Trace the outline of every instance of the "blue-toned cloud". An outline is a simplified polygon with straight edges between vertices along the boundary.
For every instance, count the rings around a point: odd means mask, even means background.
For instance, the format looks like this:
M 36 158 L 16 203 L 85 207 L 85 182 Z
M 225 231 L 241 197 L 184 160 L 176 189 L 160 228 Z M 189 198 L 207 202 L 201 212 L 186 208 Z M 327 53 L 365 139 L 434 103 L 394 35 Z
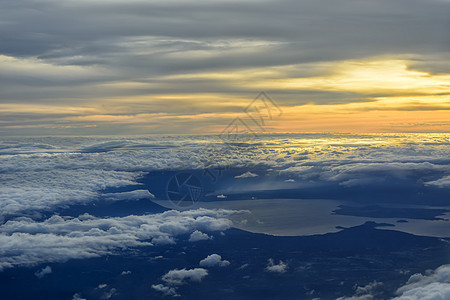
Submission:
M 195 242 L 205 240 L 209 240 L 213 238 L 207 234 L 203 233 L 200 231 L 196 230 L 191 234 L 189 238 L 189 242 Z
M 221 256 L 217 254 L 213 254 L 209 255 L 200 261 L 199 264 L 202 267 L 225 267 L 230 265 L 230 262 L 226 260 L 223 260 Z
M 286 272 L 288 268 L 288 264 L 284 262 L 281 260 L 280 259 L 277 265 L 272 258 L 270 258 L 265 269 L 267 272 L 280 273 L 284 273 Z
M 163 285 L 164 284 L 154 284 L 156 285 L 152 285 L 152 288 L 157 291 L 161 293 L 165 296 L 179 297 L 180 296 L 178 293 L 176 288 Z
M 234 178 L 238 179 L 245 178 L 251 178 L 258 177 L 258 174 L 253 173 L 249 171 L 247 172 L 246 172 L 240 175 L 235 176 Z
M 28 170 L 17 172 L 4 173 L 0 175 L 2 182 L 0 197 L 0 210 L 2 215 L 15 214 L 28 210 L 39 211 L 50 211 L 55 207 L 71 204 L 81 204 L 96 200 L 100 197 L 99 191 L 109 187 L 117 187 L 135 184 L 135 180 L 142 174 L 138 173 L 77 168 L 68 169 L 40 170 L 36 170 L 31 165 Z M 151 194 L 147 192 L 142 193 L 138 191 L 124 194 L 107 194 L 106 197 L 112 200 L 120 200 L 125 198 L 134 199 L 141 197 L 150 198 Z M 46 163 L 41 161 L 37 157 L 35 163 Z M 48 166 L 41 165 L 42 169 Z
M 102 294 L 101 299 L 111 299 L 117 291 L 115 288 L 111 288 L 109 291 L 106 291 Z
M 52 268 L 50 266 L 46 266 L 46 267 L 36 272 L 35 271 L 35 276 L 40 279 L 47 275 L 52 273 Z
M 446 188 L 450 187 L 450 176 L 445 176 L 445 177 L 432 181 L 427 182 L 425 183 L 426 185 L 435 186 L 442 188 Z
M 393 182 L 407 182 L 416 186 L 446 190 L 448 186 L 450 146 L 446 135 L 370 135 L 364 136 L 315 134 L 317 135 L 299 135 L 261 136 L 240 146 L 221 145 L 219 137 L 177 137 L 91 138 L 53 138 L 3 139 L 0 143 L 0 218 L 9 215 L 20 215 L 37 216 L 44 211 L 50 212 L 56 208 L 76 204 L 87 204 L 100 199 L 114 201 L 144 198 L 150 199 L 153 195 L 138 180 L 149 171 L 170 169 L 175 170 L 201 169 L 207 164 L 215 165 L 204 154 L 205 145 L 215 145 L 217 157 L 221 157 L 225 166 L 242 170 L 236 176 L 243 174 L 262 174 L 243 185 L 239 179 L 231 185 L 214 192 L 227 195 L 248 191 L 301 188 L 317 184 L 335 184 L 348 189 L 359 187 L 389 184 Z M 135 191 L 103 194 L 105 189 L 122 187 L 132 185 Z
M 355 290 L 355 294 L 349 297 L 340 297 L 336 299 L 338 300 L 372 300 L 379 299 L 379 290 L 383 285 L 383 283 L 375 281 L 363 286 L 356 286 Z
M 187 269 L 177 269 L 171 270 L 162 276 L 161 279 L 165 284 L 158 284 L 152 285 L 152 288 L 161 293 L 165 296 L 180 297 L 180 295 L 177 290 L 178 287 L 189 283 L 194 282 L 198 283 L 202 281 L 204 277 L 208 275 L 208 270 L 201 268 Z
M 84 298 L 78 293 L 77 293 L 73 295 L 72 300 L 86 300 L 86 298 Z
M 106 198 L 108 200 L 114 200 L 118 201 L 125 200 L 129 200 L 148 199 L 155 198 L 155 196 L 147 190 L 133 190 L 135 191 L 116 193 L 110 193 L 102 194 L 102 197 Z
M 208 275 L 208 270 L 201 268 L 196 268 L 192 269 L 178 269 L 172 270 L 165 274 L 161 278 L 166 284 L 176 286 L 185 284 L 189 282 L 201 282 L 204 277 Z

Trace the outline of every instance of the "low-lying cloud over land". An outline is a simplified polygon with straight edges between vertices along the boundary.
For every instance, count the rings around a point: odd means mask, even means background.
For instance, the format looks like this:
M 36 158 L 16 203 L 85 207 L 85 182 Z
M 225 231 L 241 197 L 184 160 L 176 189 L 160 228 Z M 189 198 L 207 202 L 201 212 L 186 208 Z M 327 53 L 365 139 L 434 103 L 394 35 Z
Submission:
M 214 231 L 222 231 L 228 229 L 233 223 L 226 217 L 236 212 L 231 211 L 198 209 L 183 212 L 175 211 L 168 211 L 160 214 L 137 216 L 132 215 L 121 218 L 99 218 L 87 214 L 74 218 L 55 215 L 45 221 L 39 222 L 23 217 L 0 225 L 0 271 L 17 266 L 30 266 L 48 262 L 64 262 L 70 259 L 77 259 L 97 257 L 109 254 L 114 254 L 118 250 L 142 246 L 151 246 L 170 242 L 175 243 L 177 236 L 191 233 L 198 230 L 207 232 Z
M 177 269 L 171 270 L 162 276 L 161 279 L 165 284 L 160 284 L 152 285 L 152 288 L 166 296 L 180 297 L 180 295 L 177 290 L 178 287 L 192 282 L 196 282 L 198 283 L 202 281 L 204 277 L 208 275 L 208 271 L 203 268 L 184 269 Z

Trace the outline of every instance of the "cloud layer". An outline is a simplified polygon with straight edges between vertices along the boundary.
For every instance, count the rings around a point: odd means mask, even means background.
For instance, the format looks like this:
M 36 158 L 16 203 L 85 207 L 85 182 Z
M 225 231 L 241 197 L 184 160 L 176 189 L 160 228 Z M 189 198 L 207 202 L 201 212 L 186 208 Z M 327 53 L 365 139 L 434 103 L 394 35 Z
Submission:
M 432 191 L 444 193 L 448 186 L 447 182 L 450 175 L 449 157 L 450 153 L 448 137 L 442 134 L 428 135 L 290 135 L 283 135 L 264 135 L 246 140 L 237 145 L 225 145 L 218 137 L 193 137 L 91 138 L 17 138 L 5 139 L 0 142 L 0 220 L 9 215 L 15 216 L 26 215 L 34 217 L 45 211 L 50 212 L 56 208 L 77 204 L 87 204 L 97 200 L 114 201 L 152 199 L 154 191 L 139 182 L 140 178 L 150 171 L 161 170 L 182 170 L 199 169 L 209 166 L 213 168 L 219 165 L 242 170 L 233 177 L 243 174 L 259 174 L 258 178 L 236 179 L 214 193 L 228 195 L 250 191 L 281 189 L 310 188 L 316 185 L 332 185 L 351 190 L 362 187 L 381 187 L 395 184 L 395 189 L 407 185 L 422 189 L 426 192 Z M 133 191 L 111 193 L 104 190 L 128 187 Z M 214 152 L 210 153 L 205 150 L 205 145 L 214 145 Z M 318 190 L 321 194 L 326 190 Z
M 280 259 L 277 265 L 271 257 L 268 261 L 268 263 L 265 269 L 266 271 L 276 273 L 285 273 L 287 270 L 288 269 L 288 265 L 284 262 L 281 260 Z
M 425 275 L 417 274 L 412 275 L 406 284 L 397 290 L 398 297 L 394 298 L 397 300 L 417 300 L 421 299 L 425 300 L 440 299 L 450 299 L 450 265 L 445 265 Z
M 420 110 L 423 117 L 427 110 L 448 110 L 447 103 L 434 99 L 417 102 L 417 95 L 448 95 L 449 52 L 447 2 L 438 0 L 362 1 L 341 0 L 320 2 L 308 0 L 254 1 L 135 1 L 125 3 L 109 0 L 94 3 L 87 1 L 57 1 L 5 0 L 0 15 L 2 29 L 0 33 L 0 61 L 2 68 L 0 87 L 0 134 L 76 134 L 185 133 L 211 129 L 203 126 L 222 127 L 261 90 L 271 90 L 287 113 L 287 121 L 299 121 L 298 115 L 318 117 L 314 110 L 295 108 L 309 104 L 379 103 L 375 106 L 337 107 L 352 111 L 393 109 Z M 427 116 L 427 125 L 439 127 L 436 122 L 447 118 Z M 387 96 L 410 96 L 414 98 L 405 99 L 381 99 Z M 333 105 L 320 113 L 328 114 L 337 105 Z M 405 128 L 411 127 L 424 129 L 429 127 L 409 124 Z M 388 118 L 403 127 L 400 123 L 393 114 Z M 289 116 L 289 109 L 296 109 L 295 113 Z M 318 131 L 321 124 L 314 124 Z
M 17 266 L 29 266 L 49 262 L 62 262 L 72 259 L 79 259 L 97 257 L 108 254 L 114 254 L 121 249 L 142 246 L 148 246 L 164 244 L 170 241 L 174 243 L 177 236 L 191 233 L 197 230 L 206 231 L 220 231 L 228 229 L 232 224 L 226 217 L 236 212 L 223 210 L 210 210 L 201 209 L 182 212 L 176 211 L 168 211 L 161 214 L 137 216 L 132 215 L 121 218 L 99 218 L 85 214 L 77 218 L 63 217 L 55 215 L 41 223 L 27 218 L 19 218 L 13 221 L 9 221 L 0 226 L 0 271 L 9 268 Z

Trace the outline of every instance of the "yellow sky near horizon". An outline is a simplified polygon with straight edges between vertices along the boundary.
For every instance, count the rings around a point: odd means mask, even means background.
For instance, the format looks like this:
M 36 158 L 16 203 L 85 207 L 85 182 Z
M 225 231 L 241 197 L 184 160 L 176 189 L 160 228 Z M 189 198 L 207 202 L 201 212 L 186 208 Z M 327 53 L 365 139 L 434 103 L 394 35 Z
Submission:
M 316 74 L 297 78 L 291 74 L 301 74 L 302 65 L 268 68 L 235 70 L 231 71 L 181 74 L 149 79 L 150 83 L 142 82 L 125 82 L 117 81 L 94 83 L 87 88 L 101 90 L 107 87 L 112 94 L 105 97 L 101 92 L 93 99 L 80 101 L 65 99 L 51 103 L 0 103 L 0 113 L 43 116 L 50 126 L 67 126 L 72 123 L 92 127 L 110 124 L 119 125 L 133 125 L 134 131 L 140 127 L 147 129 L 167 127 L 184 128 L 193 133 L 209 133 L 220 132 L 229 121 L 238 116 L 243 119 L 247 117 L 243 110 L 252 100 L 239 93 L 232 94 L 196 91 L 170 93 L 170 88 L 196 81 L 214 82 L 232 89 L 254 91 L 262 90 L 269 91 L 283 112 L 282 116 L 267 123 L 265 130 L 283 132 L 450 132 L 450 74 L 433 74 L 413 69 L 411 60 L 385 57 L 379 57 L 371 59 L 317 63 L 314 67 L 321 71 Z M 333 104 L 332 96 L 321 104 L 317 99 L 306 103 L 296 104 L 296 96 L 304 91 L 310 91 L 334 93 L 352 93 L 360 95 L 361 101 L 350 102 L 342 101 Z M 29 69 L 36 74 L 49 65 L 35 60 L 3 59 L 13 71 L 16 65 L 21 71 Z M 66 66 L 53 66 L 51 72 L 62 74 Z M 134 90 L 140 92 L 135 95 L 121 95 L 122 90 Z M 70 76 L 81 76 L 90 70 L 83 70 L 77 67 L 77 71 Z M 2 121 L 3 128 L 8 128 L 8 124 Z M 159 88 L 165 92 L 152 92 Z M 282 95 L 278 101 L 276 95 Z M 100 70 L 93 70 L 97 75 Z

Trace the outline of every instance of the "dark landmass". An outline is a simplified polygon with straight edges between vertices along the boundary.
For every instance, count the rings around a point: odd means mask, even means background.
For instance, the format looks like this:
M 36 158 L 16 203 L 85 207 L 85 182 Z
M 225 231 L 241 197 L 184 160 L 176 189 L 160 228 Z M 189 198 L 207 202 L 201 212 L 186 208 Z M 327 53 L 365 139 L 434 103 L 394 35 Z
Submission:
M 109 299 L 170 299 L 150 287 L 161 282 L 161 276 L 173 269 L 198 268 L 200 260 L 213 253 L 217 253 L 230 262 L 230 266 L 208 268 L 209 275 L 200 283 L 192 283 L 180 286 L 178 292 L 182 295 L 181 299 L 333 299 L 354 294 L 356 285 L 361 286 L 377 281 L 384 283 L 375 293 L 375 299 L 387 299 L 392 297 L 395 290 L 406 282 L 411 275 L 449 263 L 450 244 L 445 239 L 417 236 L 392 230 L 379 229 L 380 224 L 369 222 L 362 225 L 327 234 L 301 237 L 281 237 L 250 233 L 236 229 L 230 229 L 223 235 L 215 232 L 213 240 L 190 243 L 187 236 L 179 236 L 176 245 L 145 247 L 127 250 L 116 255 L 84 260 L 71 260 L 65 263 L 52 263 L 26 268 L 9 269 L 0 273 L 0 299 L 71 299 L 75 292 L 88 299 L 100 299 L 103 293 L 114 287 L 116 291 Z M 268 259 L 281 260 L 289 266 L 284 274 L 265 271 Z M 33 273 L 48 265 L 54 272 L 39 280 Z M 99 284 L 108 284 L 107 288 L 99 288 Z M 120 275 L 124 271 L 132 271 L 126 275 Z

